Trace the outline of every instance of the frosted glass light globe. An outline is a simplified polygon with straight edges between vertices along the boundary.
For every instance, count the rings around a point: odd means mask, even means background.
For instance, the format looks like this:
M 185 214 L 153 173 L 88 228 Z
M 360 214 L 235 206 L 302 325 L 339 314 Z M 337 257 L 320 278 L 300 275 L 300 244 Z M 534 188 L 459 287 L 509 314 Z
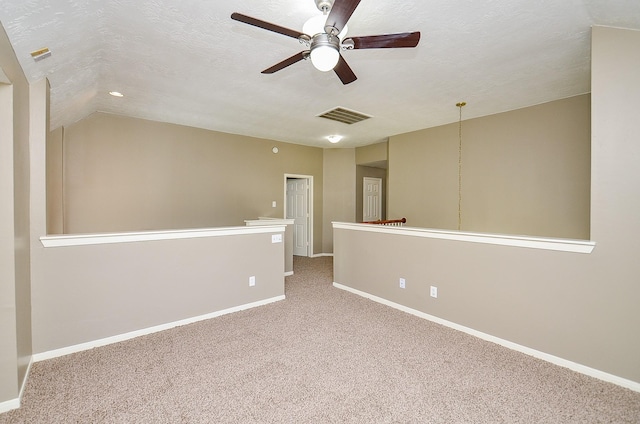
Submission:
M 312 50 L 310 55 L 313 66 L 317 69 L 321 71 L 326 72 L 332 70 L 337 64 L 339 60 L 339 52 L 334 47 L 327 45 L 322 45 L 316 47 Z

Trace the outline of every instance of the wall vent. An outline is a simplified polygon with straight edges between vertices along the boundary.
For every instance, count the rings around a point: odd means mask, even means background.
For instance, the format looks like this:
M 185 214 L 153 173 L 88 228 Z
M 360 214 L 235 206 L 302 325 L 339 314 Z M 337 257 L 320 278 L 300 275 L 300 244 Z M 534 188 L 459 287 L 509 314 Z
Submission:
M 371 118 L 371 116 L 344 108 L 338 107 L 333 109 L 316 116 L 340 122 L 347 124 L 353 124 Z

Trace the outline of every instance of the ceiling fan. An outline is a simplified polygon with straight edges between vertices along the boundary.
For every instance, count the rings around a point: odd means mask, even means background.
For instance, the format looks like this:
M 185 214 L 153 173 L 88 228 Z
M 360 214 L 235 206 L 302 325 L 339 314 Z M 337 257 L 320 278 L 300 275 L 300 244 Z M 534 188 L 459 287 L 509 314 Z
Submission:
M 413 32 L 344 38 L 347 28 L 347 22 L 360 2 L 360 0 L 315 0 L 316 5 L 323 14 L 312 18 L 305 24 L 302 32 L 290 29 L 238 13 L 232 13 L 231 18 L 235 20 L 294 38 L 310 48 L 298 53 L 261 72 L 265 74 L 271 74 L 283 69 L 301 60 L 310 58 L 313 66 L 322 71 L 328 71 L 333 70 L 345 85 L 355 81 L 357 77 L 342 56 L 340 50 L 384 48 L 397 48 L 416 47 L 420 39 L 420 32 Z

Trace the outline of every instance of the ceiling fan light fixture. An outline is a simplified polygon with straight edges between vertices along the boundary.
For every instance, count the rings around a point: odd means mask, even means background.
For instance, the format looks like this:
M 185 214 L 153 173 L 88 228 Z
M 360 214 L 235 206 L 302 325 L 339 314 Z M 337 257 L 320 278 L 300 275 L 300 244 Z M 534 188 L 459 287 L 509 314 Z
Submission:
M 311 61 L 315 68 L 321 71 L 326 72 L 334 69 L 338 62 L 340 57 L 339 48 L 339 42 L 336 37 L 323 33 L 317 34 L 313 37 L 310 48 L 311 51 L 310 55 Z
M 315 0 L 316 5 L 323 14 L 308 20 L 303 31 L 291 29 L 235 12 L 231 14 L 231 19 L 253 26 L 296 39 L 308 48 L 262 71 L 263 74 L 272 74 L 302 60 L 311 59 L 312 65 L 317 69 L 324 72 L 333 70 L 344 86 L 358 80 L 355 74 L 341 54 L 342 50 L 416 47 L 420 38 L 420 31 L 345 38 L 347 30 L 347 23 L 361 0 Z M 320 24 L 324 21 L 324 27 Z

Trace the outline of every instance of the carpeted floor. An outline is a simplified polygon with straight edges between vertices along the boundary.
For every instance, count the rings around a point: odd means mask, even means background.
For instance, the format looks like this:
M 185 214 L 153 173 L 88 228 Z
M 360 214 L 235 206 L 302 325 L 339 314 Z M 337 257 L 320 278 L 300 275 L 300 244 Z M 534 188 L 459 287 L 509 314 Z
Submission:
M 286 278 L 286 300 L 260 307 L 87 351 L 33 364 L 21 409 L 0 415 L 0 423 L 640 423 L 640 394 L 571 371 L 387 307 L 332 287 L 332 258 L 295 258 L 295 275 Z

